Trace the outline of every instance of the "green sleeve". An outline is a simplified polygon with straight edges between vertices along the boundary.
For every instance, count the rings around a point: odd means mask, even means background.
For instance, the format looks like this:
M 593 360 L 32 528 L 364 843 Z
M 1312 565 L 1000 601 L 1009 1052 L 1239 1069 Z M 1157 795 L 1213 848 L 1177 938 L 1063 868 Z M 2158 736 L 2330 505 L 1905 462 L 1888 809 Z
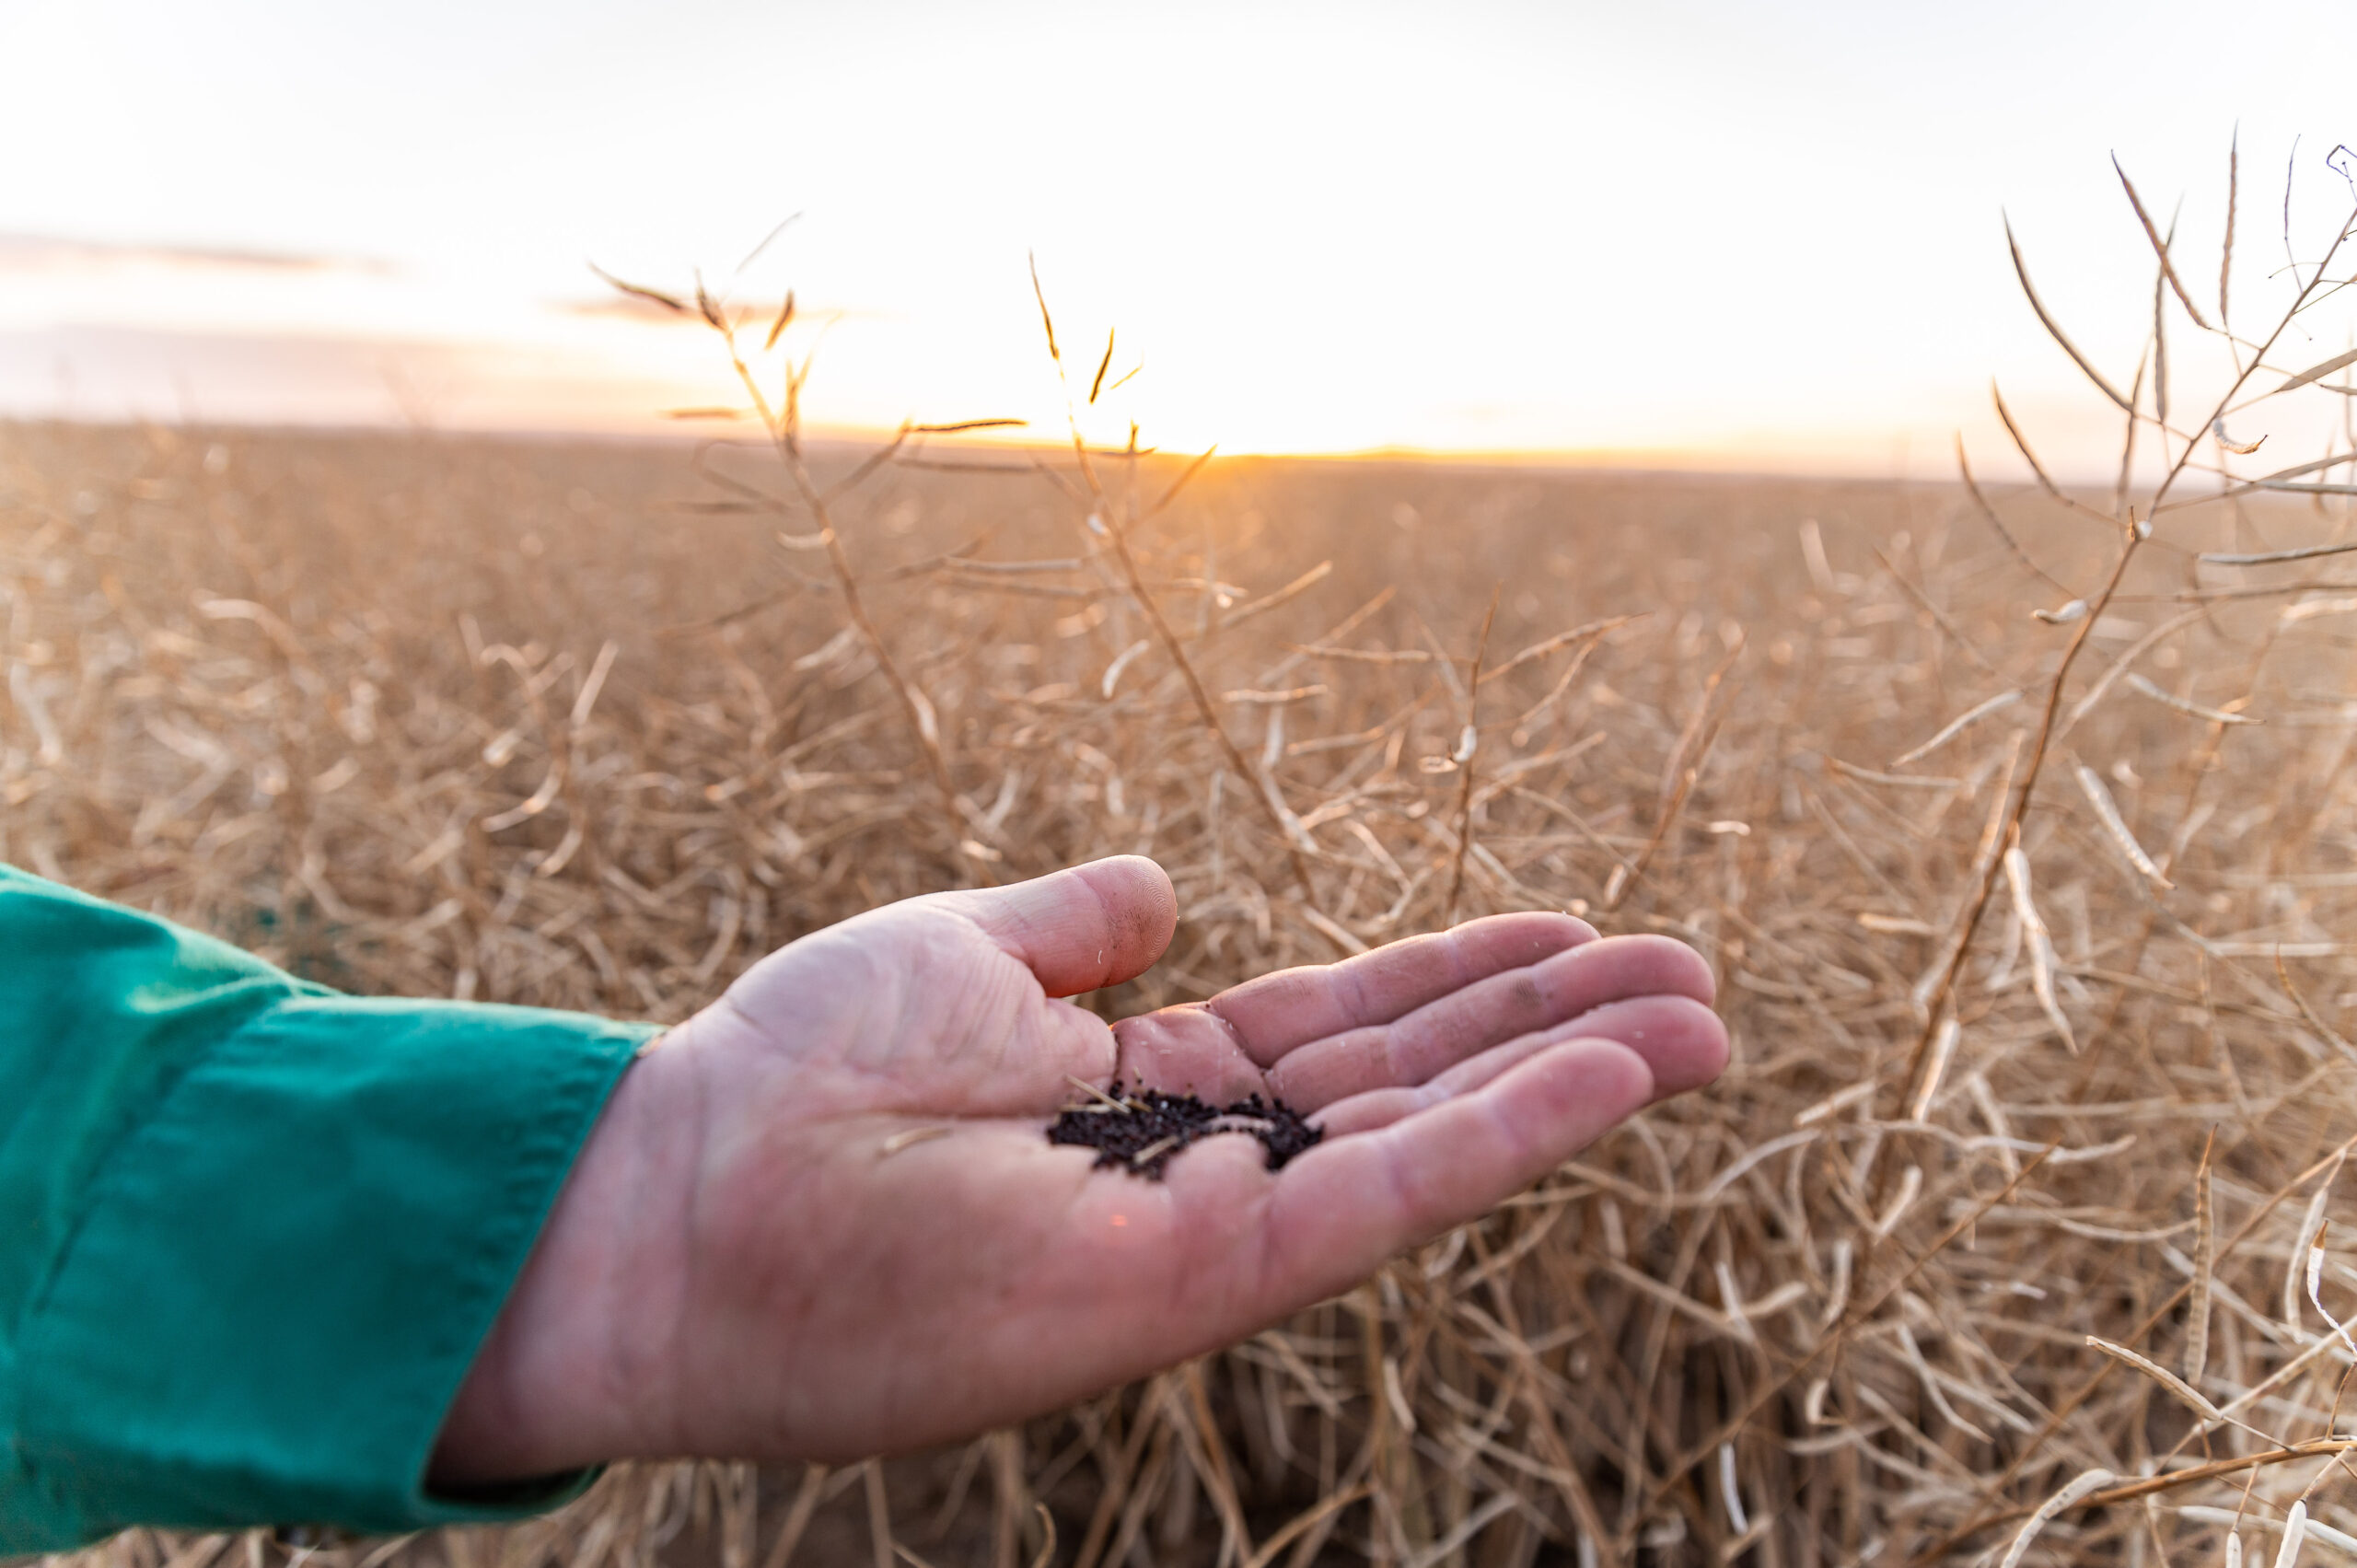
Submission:
M 311 1522 L 373 1533 L 505 1517 L 563 1500 L 586 1479 L 564 1476 L 492 1504 L 435 1498 L 423 1482 L 439 1427 L 607 1096 L 653 1028 L 556 1012 L 469 1004 L 356 999 L 301 981 L 223 943 L 0 866 L 0 1555 L 68 1549 L 133 1525 L 211 1528 Z

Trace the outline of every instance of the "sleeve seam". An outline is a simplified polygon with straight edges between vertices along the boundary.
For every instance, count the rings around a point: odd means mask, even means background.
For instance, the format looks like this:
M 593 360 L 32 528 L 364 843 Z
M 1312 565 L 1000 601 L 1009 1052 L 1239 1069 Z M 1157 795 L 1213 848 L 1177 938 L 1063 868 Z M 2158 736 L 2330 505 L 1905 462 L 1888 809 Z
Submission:
M 451 1369 L 449 1385 L 424 1400 L 429 1425 L 424 1449 L 400 1457 L 401 1474 L 386 1471 L 391 1488 L 370 1508 L 396 1510 L 410 1527 L 513 1517 L 504 1510 L 437 1496 L 424 1486 L 433 1431 L 462 1379 L 472 1350 L 489 1329 L 578 1152 L 582 1138 L 629 1065 L 647 1027 L 577 1015 L 549 1014 L 543 1020 L 519 1016 L 544 1010 L 498 1007 L 511 1024 L 563 1023 L 606 1037 L 567 1077 L 575 1091 L 518 1105 L 512 1125 L 519 1147 L 539 1150 L 528 1162 L 539 1176 L 510 1169 L 496 1182 L 497 1207 L 518 1217 L 493 1236 L 477 1235 L 447 1260 L 455 1284 L 455 1314 L 419 1342 L 435 1365 Z M 312 996 L 297 992 L 274 995 L 233 1026 L 210 1034 L 176 1074 L 147 1099 L 122 1135 L 109 1142 L 104 1161 L 78 1196 L 72 1224 L 49 1259 L 21 1322 L 24 1342 L 38 1345 L 56 1331 L 77 1279 L 87 1281 L 100 1229 L 141 1220 L 145 1143 L 196 1117 L 204 1086 L 247 1059 L 273 1050 L 269 1037 L 294 1013 L 392 1004 L 396 1011 L 448 1005 L 422 999 Z M 78 1531 L 98 1524 L 73 1499 L 80 1493 L 56 1461 L 69 1451 L 44 1443 L 17 1446 L 17 1468 L 32 1494 L 51 1500 L 50 1513 Z M 14 1388 L 9 1430 L 21 1433 L 29 1419 L 50 1435 L 55 1390 L 37 1396 L 29 1384 Z M 563 1497 L 581 1478 L 570 1478 L 552 1496 Z
M 45 1262 L 38 1286 L 29 1295 L 24 1321 L 29 1327 L 45 1312 L 55 1281 L 77 1247 L 90 1219 L 117 1183 L 122 1153 L 160 1120 L 192 1077 L 249 1029 L 296 996 L 283 985 L 264 1002 L 186 1059 L 135 1115 L 129 1116 L 92 1164 L 93 1177 L 82 1194 L 60 1244 Z
M 75 1204 L 71 1221 L 57 1246 L 44 1260 L 38 1279 L 28 1297 L 17 1336 L 18 1346 L 34 1338 L 55 1288 L 94 1217 L 117 1184 L 123 1153 L 161 1119 L 176 1098 L 202 1067 L 261 1019 L 269 1016 L 294 995 L 284 985 L 272 984 L 265 1000 L 183 1061 L 137 1110 L 124 1120 L 92 1165 L 93 1176 Z M 35 1492 L 56 1498 L 40 1462 L 12 1440 L 10 1461 Z M 6 1413 L 7 1432 L 13 1436 L 22 1432 L 24 1411 L 14 1402 L 23 1395 L 21 1377 L 7 1384 L 12 1406 Z

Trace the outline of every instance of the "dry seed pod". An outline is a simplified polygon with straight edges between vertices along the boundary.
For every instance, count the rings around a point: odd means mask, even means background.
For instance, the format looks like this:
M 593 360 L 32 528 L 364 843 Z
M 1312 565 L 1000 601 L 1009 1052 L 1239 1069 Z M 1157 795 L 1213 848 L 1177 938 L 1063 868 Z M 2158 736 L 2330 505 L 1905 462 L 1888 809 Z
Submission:
M 2296 1568 L 2308 1528 L 2308 1509 L 2305 1498 L 2294 1502 L 2286 1516 L 2282 1539 L 2274 1561 L 2274 1568 Z
M 2017 1568 L 2040 1532 L 2055 1516 L 2087 1495 L 2111 1484 L 2117 1479 L 2112 1471 L 2098 1468 L 2084 1470 L 2039 1504 L 2021 1528 L 2000 1563 L 2000 1568 Z
M 2056 975 L 2059 965 L 2049 928 L 2037 909 L 2031 892 L 2031 873 L 2026 855 L 2018 846 L 2007 850 L 2003 865 L 2033 965 L 2033 988 L 2039 1005 L 2069 1051 L 2075 1054 L 2078 1048 L 2073 1031 L 2061 1007 L 2056 987 Z

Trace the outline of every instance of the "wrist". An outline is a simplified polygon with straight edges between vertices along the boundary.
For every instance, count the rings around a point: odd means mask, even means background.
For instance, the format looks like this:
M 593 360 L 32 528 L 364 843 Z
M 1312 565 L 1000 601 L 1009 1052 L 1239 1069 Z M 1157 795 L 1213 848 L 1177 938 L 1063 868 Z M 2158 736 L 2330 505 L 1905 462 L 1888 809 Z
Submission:
M 666 1357 L 682 1308 L 688 1199 L 699 1144 L 699 1109 L 674 1030 L 624 1071 L 588 1135 L 532 1250 L 447 1415 L 429 1471 L 429 1487 L 462 1489 L 553 1474 L 614 1459 L 666 1453 L 675 1445 Z

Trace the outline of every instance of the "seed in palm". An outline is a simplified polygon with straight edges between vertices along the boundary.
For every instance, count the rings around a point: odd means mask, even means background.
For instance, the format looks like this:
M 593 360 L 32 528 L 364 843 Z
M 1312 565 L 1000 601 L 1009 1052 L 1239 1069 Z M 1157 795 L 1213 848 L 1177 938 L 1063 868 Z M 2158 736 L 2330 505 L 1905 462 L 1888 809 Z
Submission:
M 1313 1126 L 1285 1102 L 1255 1096 L 1218 1108 L 1194 1095 L 1172 1095 L 1151 1089 L 1125 1092 L 1117 1083 L 1112 1089 L 1062 1110 L 1045 1134 L 1051 1144 L 1090 1146 L 1097 1151 L 1095 1168 L 1118 1168 L 1150 1180 L 1163 1179 L 1169 1159 L 1190 1144 L 1221 1133 L 1243 1133 L 1258 1138 L 1266 1152 L 1267 1168 L 1274 1171 L 1324 1138 L 1324 1129 Z

